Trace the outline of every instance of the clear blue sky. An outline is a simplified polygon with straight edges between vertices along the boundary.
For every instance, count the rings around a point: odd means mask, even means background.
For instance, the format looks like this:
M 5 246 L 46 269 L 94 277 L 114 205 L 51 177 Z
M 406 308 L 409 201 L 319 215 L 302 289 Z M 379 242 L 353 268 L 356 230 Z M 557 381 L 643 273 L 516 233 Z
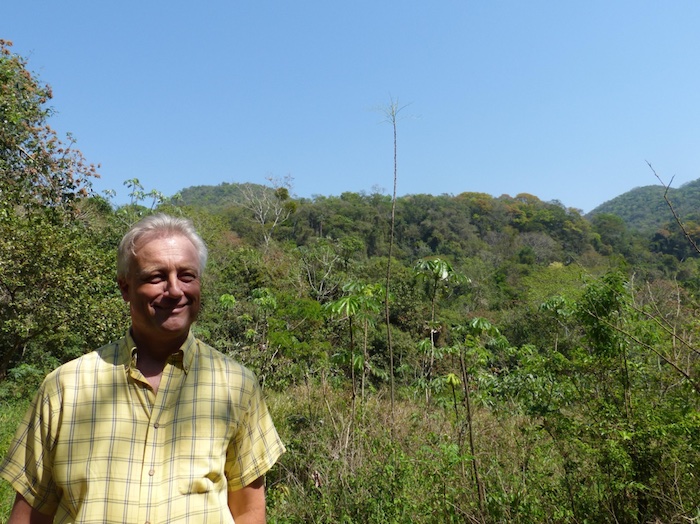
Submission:
M 646 1 L 394 0 L 325 1 L 279 0 L 186 2 L 150 0 L 116 2 L 25 0 L 4 2 L 0 16 L 0 37 L 14 42 L 13 50 L 29 58 L 29 68 L 54 88 L 55 128 L 73 133 L 88 160 L 102 165 L 96 190 L 116 189 L 119 201 L 126 201 L 125 179 L 138 178 L 145 187 L 170 195 L 187 186 L 239 182 L 266 183 L 265 177 L 294 177 L 293 194 L 304 197 L 376 190 L 391 194 L 393 179 L 392 133 L 377 108 L 385 107 L 392 97 L 404 106 L 399 123 L 398 194 L 457 194 L 467 191 L 514 195 L 524 192 L 586 211 L 634 187 L 658 183 L 645 161 L 676 187 L 700 177 L 700 1 Z

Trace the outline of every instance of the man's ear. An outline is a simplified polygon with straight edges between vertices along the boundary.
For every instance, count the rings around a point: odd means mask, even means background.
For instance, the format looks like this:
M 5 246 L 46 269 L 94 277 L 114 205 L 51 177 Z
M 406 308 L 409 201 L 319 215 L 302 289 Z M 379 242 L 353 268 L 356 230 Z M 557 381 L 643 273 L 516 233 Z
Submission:
M 128 296 L 129 286 L 127 280 L 123 278 L 118 278 L 117 280 L 118 286 L 121 292 L 123 300 L 126 302 L 129 302 L 129 294 Z

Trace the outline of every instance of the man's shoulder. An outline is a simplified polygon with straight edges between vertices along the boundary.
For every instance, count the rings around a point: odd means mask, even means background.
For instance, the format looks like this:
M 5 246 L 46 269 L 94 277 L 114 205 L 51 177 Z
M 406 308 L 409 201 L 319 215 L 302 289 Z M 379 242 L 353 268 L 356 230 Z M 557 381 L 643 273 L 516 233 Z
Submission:
M 252 371 L 232 357 L 223 353 L 215 348 L 197 338 L 194 340 L 197 345 L 198 353 L 200 358 L 211 361 L 214 367 L 218 368 L 228 373 L 238 374 L 250 379 L 256 380 L 255 375 Z
M 111 376 L 113 370 L 117 364 L 121 340 L 106 345 L 96 350 L 91 351 L 59 366 L 46 375 L 38 392 L 38 397 L 47 400 L 62 402 L 67 396 L 71 398 L 81 389 L 88 385 L 101 382 L 106 373 Z
M 47 375 L 46 380 L 59 380 L 74 376 L 81 376 L 90 371 L 98 371 L 101 369 L 118 365 L 123 357 L 123 347 L 124 339 L 110 343 L 82 355 L 57 367 Z

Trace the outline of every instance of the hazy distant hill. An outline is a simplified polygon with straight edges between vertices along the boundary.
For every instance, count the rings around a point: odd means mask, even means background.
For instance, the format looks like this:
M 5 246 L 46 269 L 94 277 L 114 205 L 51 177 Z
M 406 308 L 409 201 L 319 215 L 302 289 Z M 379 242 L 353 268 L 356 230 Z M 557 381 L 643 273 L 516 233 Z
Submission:
M 656 230 L 662 225 L 674 219 L 672 213 L 664 199 L 665 188 L 659 185 L 636 188 L 598 206 L 587 215 L 589 218 L 599 213 L 610 213 L 620 216 L 630 229 L 647 232 Z M 678 188 L 670 188 L 667 195 L 680 217 L 687 217 L 700 213 L 700 179 L 686 183 Z
M 215 186 L 209 185 L 193 186 L 183 189 L 180 193 L 181 199 L 183 204 L 199 207 L 206 207 L 212 209 L 220 209 L 229 205 L 240 203 L 245 199 L 244 194 L 246 190 L 256 192 L 261 192 L 267 189 L 265 186 L 251 183 L 227 183 L 225 182 Z

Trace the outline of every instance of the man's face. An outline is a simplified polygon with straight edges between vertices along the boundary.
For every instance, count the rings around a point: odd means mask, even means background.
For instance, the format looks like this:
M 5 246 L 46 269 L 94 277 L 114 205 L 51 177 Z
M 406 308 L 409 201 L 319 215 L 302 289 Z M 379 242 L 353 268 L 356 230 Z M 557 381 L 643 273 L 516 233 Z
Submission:
M 136 339 L 146 342 L 164 342 L 182 340 L 187 336 L 190 326 L 196 318 L 200 307 L 200 271 L 198 254 L 193 244 L 185 236 L 177 235 L 160 237 L 150 235 L 140 239 L 135 246 L 135 255 L 132 260 L 127 277 L 119 280 L 119 286 L 124 300 L 130 304 L 132 327 Z

